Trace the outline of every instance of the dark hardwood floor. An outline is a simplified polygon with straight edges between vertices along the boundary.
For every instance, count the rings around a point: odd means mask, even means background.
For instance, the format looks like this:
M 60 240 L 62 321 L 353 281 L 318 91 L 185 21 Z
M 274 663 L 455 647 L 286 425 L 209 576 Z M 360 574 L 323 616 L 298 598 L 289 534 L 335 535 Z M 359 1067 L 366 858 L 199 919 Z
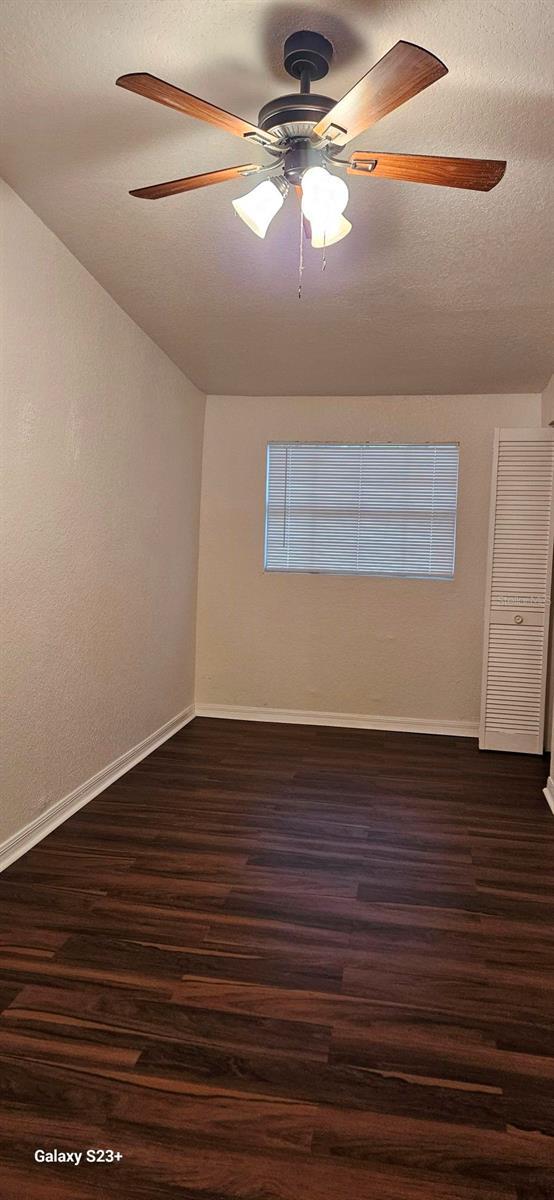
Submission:
M 553 819 L 541 794 L 546 770 L 544 759 L 479 752 L 473 740 L 198 719 L 63 825 L 1 876 L 0 1087 L 0 1195 L 3 1200 L 453 1200 L 547 1200 L 554 1197 L 554 984 Z M 37 1165 L 34 1149 L 82 1151 L 107 1147 L 124 1155 L 119 1163 Z

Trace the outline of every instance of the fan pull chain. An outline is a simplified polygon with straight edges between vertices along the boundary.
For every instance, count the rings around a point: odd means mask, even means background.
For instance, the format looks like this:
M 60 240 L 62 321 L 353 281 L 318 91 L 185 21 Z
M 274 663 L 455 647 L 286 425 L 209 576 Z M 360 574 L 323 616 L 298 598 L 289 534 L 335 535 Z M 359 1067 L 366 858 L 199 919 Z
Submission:
M 300 301 L 302 298 L 303 272 L 304 266 L 304 258 L 303 235 L 304 231 L 302 206 L 300 204 L 300 235 L 299 258 L 299 274 L 298 297 Z
M 327 263 L 326 252 L 326 245 L 325 232 L 324 235 L 323 253 L 322 268 L 322 272 L 325 271 Z

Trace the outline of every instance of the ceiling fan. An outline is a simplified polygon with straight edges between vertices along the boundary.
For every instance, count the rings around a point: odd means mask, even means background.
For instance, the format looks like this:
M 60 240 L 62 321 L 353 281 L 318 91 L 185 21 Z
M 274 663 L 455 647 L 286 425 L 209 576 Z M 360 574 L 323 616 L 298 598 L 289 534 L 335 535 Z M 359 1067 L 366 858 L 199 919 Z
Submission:
M 507 164 L 503 161 L 414 155 L 354 150 L 347 159 L 339 157 L 342 148 L 369 127 L 448 73 L 445 65 L 432 53 L 414 44 L 400 40 L 339 101 L 311 92 L 311 83 L 326 76 L 334 52 L 331 43 L 319 33 L 301 31 L 291 35 L 284 44 L 284 65 L 287 72 L 300 82 L 300 93 L 282 96 L 263 105 L 256 126 L 147 73 L 125 74 L 116 80 L 118 86 L 212 124 L 264 148 L 272 160 L 269 164 L 249 163 L 133 190 L 130 195 L 153 200 L 244 176 L 261 175 L 265 178 L 249 193 L 232 202 L 237 213 L 258 236 L 264 238 L 271 221 L 281 207 L 291 184 L 300 196 L 305 230 L 315 248 L 326 248 L 349 234 L 351 225 L 344 215 L 349 190 L 338 172 L 352 175 L 400 180 L 489 192 L 502 178 Z

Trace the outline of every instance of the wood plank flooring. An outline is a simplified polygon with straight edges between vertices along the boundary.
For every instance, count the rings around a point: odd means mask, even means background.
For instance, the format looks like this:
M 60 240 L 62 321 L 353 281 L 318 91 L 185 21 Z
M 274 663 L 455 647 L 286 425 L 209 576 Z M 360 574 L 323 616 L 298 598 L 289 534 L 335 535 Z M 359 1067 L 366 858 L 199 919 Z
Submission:
M 472 740 L 377 732 L 197 719 L 0 876 L 0 1195 L 3 1200 L 376 1200 L 551 1200 L 554 1196 L 554 821 L 541 794 L 546 771 L 545 759 L 480 752 Z M 36 1165 L 34 1149 L 73 1151 L 107 1147 L 124 1155 L 118 1164 Z

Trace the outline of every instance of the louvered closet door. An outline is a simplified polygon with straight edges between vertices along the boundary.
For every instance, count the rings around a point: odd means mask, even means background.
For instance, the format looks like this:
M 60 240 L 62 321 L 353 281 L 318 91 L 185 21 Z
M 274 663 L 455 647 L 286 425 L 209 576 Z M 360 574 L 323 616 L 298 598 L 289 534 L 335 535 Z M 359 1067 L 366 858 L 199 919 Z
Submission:
M 491 507 L 481 709 L 480 748 L 542 754 L 544 741 L 545 699 L 551 589 L 554 518 L 554 430 L 547 428 L 497 430 L 495 438 Z

